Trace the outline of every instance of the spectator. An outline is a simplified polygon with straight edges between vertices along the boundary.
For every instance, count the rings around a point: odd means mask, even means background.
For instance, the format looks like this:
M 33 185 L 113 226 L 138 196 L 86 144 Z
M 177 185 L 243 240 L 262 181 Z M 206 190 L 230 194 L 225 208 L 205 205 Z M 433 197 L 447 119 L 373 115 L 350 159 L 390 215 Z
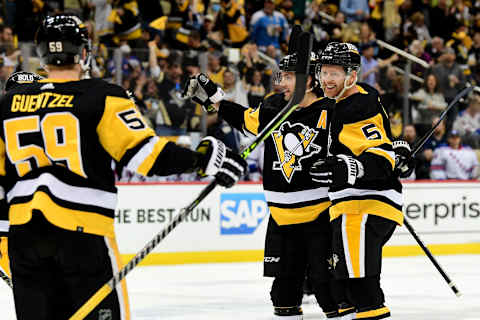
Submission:
M 253 73 L 249 75 L 247 73 L 247 77 L 246 84 L 247 92 L 248 106 L 253 108 L 259 105 L 263 99 L 266 94 L 266 90 L 262 82 L 262 75 L 261 71 L 257 70 L 253 70 Z
M 280 49 L 280 45 L 286 43 L 288 28 L 288 24 L 286 18 L 279 12 L 275 10 L 275 5 L 273 0 L 265 0 L 263 10 L 260 10 L 254 13 L 250 22 L 251 28 L 251 37 L 253 42 L 257 44 L 259 50 L 265 52 L 268 45 L 273 45 L 276 49 Z
M 433 72 L 438 80 L 438 84 L 439 90 L 444 96 L 446 101 L 448 102 L 452 100 L 460 89 L 464 87 L 466 79 L 463 71 L 456 61 L 456 56 L 453 48 L 447 47 L 444 54 L 438 58 L 438 63 L 433 66 Z
M 437 5 L 432 7 L 429 13 L 431 25 L 430 24 L 430 29 L 432 32 L 431 36 L 437 36 L 446 39 L 450 35 L 451 31 L 451 26 L 455 24 L 454 22 L 454 18 L 450 15 L 447 2 L 449 0 L 438 0 Z
M 473 40 L 472 46 L 469 51 L 468 54 L 468 64 L 470 67 L 474 67 L 478 63 L 480 63 L 480 30 L 476 30 L 473 36 L 472 42 Z
M 453 125 L 453 129 L 457 131 L 461 137 L 464 143 L 476 149 L 480 148 L 480 95 L 478 91 L 474 91 L 470 96 L 468 100 L 468 106 L 464 111 L 460 112 Z
M 372 30 L 368 24 L 369 23 L 362 23 L 360 27 L 359 39 L 358 46 L 360 48 L 368 46 L 372 46 L 374 48 L 374 52 L 373 56 L 376 57 L 378 56 L 379 50 L 378 44 L 376 43 L 376 39 L 375 35 Z
M 462 146 L 461 142 L 461 138 L 458 132 L 453 129 L 448 135 L 447 142 L 448 140 L 448 146 L 443 146 L 435 150 L 431 164 L 431 179 L 443 180 L 448 179 L 454 179 L 465 180 L 478 179 L 478 160 L 474 151 L 469 147 Z
M 248 106 L 248 102 L 247 95 L 243 82 L 238 79 L 236 73 L 230 69 L 226 69 L 223 75 L 223 81 L 224 79 L 223 89 L 225 93 L 225 100 L 231 101 L 246 107 Z
M 360 81 L 364 82 L 368 84 L 373 87 L 378 88 L 377 78 L 378 72 L 379 67 L 377 59 L 374 58 L 374 48 L 371 42 L 367 42 L 369 43 L 364 44 L 361 50 L 362 54 L 361 58 L 361 62 Z
M 423 42 L 431 42 L 431 36 L 429 32 L 428 28 L 425 23 L 425 18 L 423 13 L 419 12 L 415 12 L 412 16 L 411 19 L 412 25 L 416 35 L 417 40 L 419 40 Z
M 433 60 L 429 54 L 425 52 L 424 47 L 421 41 L 419 40 L 415 40 L 409 45 L 409 50 L 412 54 L 430 64 L 433 64 Z M 421 66 L 420 64 L 414 63 L 412 66 L 412 73 L 418 76 L 419 77 L 424 78 L 425 67 Z
M 190 118 L 195 115 L 195 106 L 192 102 L 181 99 L 180 95 L 183 89 L 181 84 L 183 75 L 182 64 L 182 56 L 180 53 L 173 51 L 168 57 L 163 79 L 158 85 L 158 90 L 160 93 L 160 99 L 165 107 L 166 113 L 162 115 L 161 121 L 157 115 L 157 123 L 156 130 L 158 135 L 181 135 L 185 133 L 190 122 Z
M 370 12 L 367 0 L 340 0 L 340 11 L 344 13 L 346 17 L 346 23 L 357 22 L 361 22 L 366 20 L 369 18 Z
M 433 36 L 431 43 L 426 45 L 425 50 L 427 54 L 429 54 L 432 59 L 433 59 L 434 63 L 438 63 L 438 58 L 443 55 L 445 51 L 444 40 L 444 39 L 437 36 L 435 36 L 434 38 Z
M 411 100 L 418 102 L 416 108 L 412 110 L 414 112 L 413 119 L 414 117 L 414 122 L 422 124 L 427 125 L 431 123 L 433 117 L 438 116 L 444 110 L 447 105 L 443 95 L 438 91 L 438 83 L 435 74 L 429 74 L 426 79 L 424 83 L 424 87 L 418 90 L 410 96 Z
M 222 53 L 218 51 L 208 53 L 208 57 L 207 74 L 210 79 L 214 82 L 218 84 L 223 87 L 224 81 L 223 77 L 226 69 L 226 67 L 222 66 L 221 63 Z
M 222 0 L 221 2 L 222 8 L 218 15 L 216 24 L 223 32 L 224 40 L 228 46 L 236 48 L 240 48 L 247 42 L 248 38 L 248 33 L 245 24 L 245 13 L 243 8 L 234 0 Z
M 431 162 L 433 158 L 433 154 L 436 149 L 446 144 L 445 131 L 446 133 L 445 125 L 445 121 L 441 121 L 439 125 L 435 129 L 433 135 L 428 139 L 423 148 L 422 153 L 427 163 Z M 434 117 L 432 120 L 432 127 L 439 121 L 439 117 Z

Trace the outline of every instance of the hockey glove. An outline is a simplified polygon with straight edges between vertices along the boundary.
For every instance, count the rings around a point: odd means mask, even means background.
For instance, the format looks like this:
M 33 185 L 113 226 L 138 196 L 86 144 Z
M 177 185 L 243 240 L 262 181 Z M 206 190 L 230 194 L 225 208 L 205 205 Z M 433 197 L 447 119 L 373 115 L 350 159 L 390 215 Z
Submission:
M 406 178 L 411 175 L 415 168 L 415 159 L 411 155 L 411 149 L 409 144 L 405 141 L 400 140 L 393 142 L 393 150 L 395 153 L 395 169 L 394 171 L 397 176 L 401 178 Z
M 342 187 L 355 184 L 357 178 L 363 177 L 364 173 L 364 168 L 360 161 L 357 160 L 350 156 L 344 155 L 337 155 L 320 160 L 313 164 L 310 170 L 310 174 L 312 181 L 316 182 L 319 186 L 339 188 Z
M 212 175 L 216 177 L 218 184 L 227 188 L 231 187 L 243 176 L 246 171 L 247 165 L 246 161 L 239 155 L 234 153 L 230 150 L 220 141 L 211 137 L 207 137 L 202 139 L 196 151 L 203 155 L 203 157 L 200 162 L 200 168 L 198 172 L 201 176 Z
M 221 101 L 224 97 L 225 93 L 217 84 L 211 81 L 205 74 L 201 73 L 191 77 L 187 81 L 183 93 L 183 98 L 190 98 L 194 101 L 200 104 L 204 109 L 207 113 L 212 113 L 217 111 L 213 105 L 216 103 Z

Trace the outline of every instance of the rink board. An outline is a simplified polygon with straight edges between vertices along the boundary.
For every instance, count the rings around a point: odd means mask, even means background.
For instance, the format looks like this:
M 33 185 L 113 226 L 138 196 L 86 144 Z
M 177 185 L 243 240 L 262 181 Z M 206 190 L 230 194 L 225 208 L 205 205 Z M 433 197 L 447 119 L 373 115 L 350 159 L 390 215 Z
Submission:
M 253 183 L 242 183 L 230 189 L 217 188 L 205 199 L 201 202 L 191 215 L 167 236 L 143 262 L 145 264 L 172 264 L 218 262 L 261 261 L 263 257 L 264 236 L 269 213 L 261 184 Z M 404 184 L 404 213 L 412 225 L 434 254 L 462 254 L 469 253 L 480 254 L 480 184 L 476 182 L 421 182 Z M 115 219 L 117 239 L 124 259 L 129 259 L 137 252 L 158 232 L 167 226 L 180 209 L 188 205 L 206 185 L 197 183 L 123 184 L 118 186 L 119 196 Z M 398 227 L 384 251 L 384 256 L 408 256 L 424 254 L 405 227 Z

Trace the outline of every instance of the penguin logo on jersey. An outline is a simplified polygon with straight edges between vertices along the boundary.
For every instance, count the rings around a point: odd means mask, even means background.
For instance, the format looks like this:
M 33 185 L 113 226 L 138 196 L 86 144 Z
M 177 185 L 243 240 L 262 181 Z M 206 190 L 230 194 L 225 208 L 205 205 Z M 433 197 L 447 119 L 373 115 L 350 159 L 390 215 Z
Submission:
M 318 132 L 300 123 L 291 124 L 287 121 L 281 125 L 278 131 L 273 131 L 272 135 L 279 161 L 274 161 L 273 166 L 273 170 L 278 170 L 282 171 L 284 178 L 290 183 L 296 170 L 302 170 L 301 161 L 302 160 L 311 156 L 316 153 L 320 152 L 321 148 L 319 145 L 312 143 L 318 134 Z

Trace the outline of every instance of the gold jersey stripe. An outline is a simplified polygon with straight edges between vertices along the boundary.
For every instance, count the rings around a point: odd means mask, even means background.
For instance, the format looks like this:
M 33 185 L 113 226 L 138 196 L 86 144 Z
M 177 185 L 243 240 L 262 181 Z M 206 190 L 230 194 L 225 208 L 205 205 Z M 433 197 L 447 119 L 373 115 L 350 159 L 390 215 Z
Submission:
M 372 215 L 376 215 L 396 222 L 400 225 L 404 224 L 403 223 L 403 213 L 396 208 L 382 201 L 369 199 L 363 200 L 349 200 L 341 202 L 335 204 L 330 207 L 330 219 L 331 221 L 345 213 L 352 214 L 358 214 L 367 213 Z
M 365 248 L 365 234 L 364 232 L 367 215 L 365 214 L 342 214 L 342 233 L 343 243 L 348 271 L 351 278 L 365 277 L 365 251 L 360 248 Z
M 383 307 L 378 309 L 367 311 L 361 312 L 357 312 L 356 314 L 356 318 L 354 319 L 376 319 L 376 317 L 390 313 L 390 311 L 388 307 Z
M 137 170 L 138 173 L 142 175 L 146 176 L 150 170 L 153 166 L 159 154 L 161 153 L 165 146 L 169 141 L 169 140 L 163 137 L 160 137 L 158 142 L 154 145 L 152 152 L 148 155 L 140 165 Z
M 49 222 L 61 228 L 77 232 L 79 227 L 83 228 L 83 232 L 103 236 L 114 237 L 114 220 L 101 214 L 92 212 L 83 211 L 61 207 L 57 204 L 45 193 L 41 191 L 37 191 L 29 202 L 10 205 L 9 214 L 10 225 L 21 225 L 30 221 L 32 217 L 32 210 L 36 209 L 41 211 Z
M 259 118 L 260 112 L 260 108 L 254 109 L 248 108 L 250 109 L 245 110 L 244 113 L 244 121 L 245 129 L 251 133 L 257 136 L 260 123 Z
M 131 320 L 129 300 L 126 282 L 125 277 L 120 283 L 120 288 L 117 286 L 116 290 L 121 290 L 121 297 L 123 298 L 120 302 L 120 308 L 122 308 L 126 317 L 122 320 Z M 120 252 L 118 248 L 117 242 L 115 238 L 105 237 L 108 242 L 108 246 L 113 252 L 115 259 L 112 263 L 116 263 L 117 268 L 112 269 L 114 273 L 119 271 L 123 268 L 123 264 Z M 119 299 L 120 300 L 120 295 L 118 295 Z
M 368 148 L 377 147 L 383 144 L 392 144 L 386 133 L 383 123 L 383 118 L 381 114 L 378 114 L 370 118 L 357 122 L 349 124 L 344 124 L 339 136 L 339 141 L 352 151 L 355 156 L 358 156 Z M 365 135 L 365 131 L 376 139 L 370 139 Z
M 392 171 L 395 167 L 395 159 L 390 156 L 387 152 L 378 148 L 374 148 L 376 149 L 369 149 L 365 152 L 369 152 L 385 158 L 389 161 L 392 167 Z
M 102 145 L 105 149 L 116 161 L 120 161 L 127 150 L 134 147 L 147 138 L 155 135 L 154 131 L 146 125 L 134 102 L 127 98 L 107 96 L 105 103 L 106 106 L 102 117 L 97 127 L 97 134 Z M 128 124 L 123 121 L 119 114 L 130 110 L 129 119 L 134 121 L 138 125 L 141 121 L 144 125 L 143 129 L 132 129 Z
M 6 237 L 0 237 L 0 269 L 7 275 L 11 278 L 11 276 L 8 253 L 8 238 Z
M 309 206 L 297 208 L 281 208 L 273 206 L 269 206 L 270 211 L 272 216 L 278 225 L 286 225 L 304 223 L 313 221 L 324 211 L 331 205 L 331 201 L 321 202 L 321 203 Z
M 6 147 L 4 142 L 3 139 L 0 138 L 0 176 L 5 176 L 6 174 L 5 166 L 6 158 Z

